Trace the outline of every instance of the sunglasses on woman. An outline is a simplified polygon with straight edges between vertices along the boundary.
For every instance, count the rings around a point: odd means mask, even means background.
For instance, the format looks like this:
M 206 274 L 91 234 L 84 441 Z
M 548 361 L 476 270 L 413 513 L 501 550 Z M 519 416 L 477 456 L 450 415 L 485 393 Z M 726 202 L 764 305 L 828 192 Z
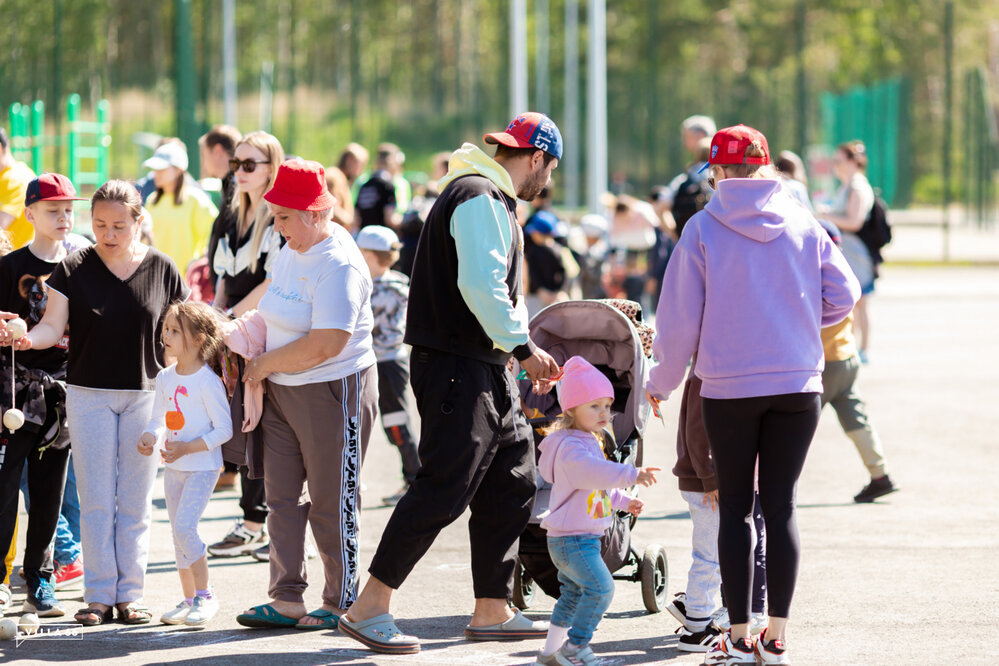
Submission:
M 270 164 L 270 161 L 257 161 L 249 159 L 243 160 L 239 160 L 234 158 L 229 160 L 229 167 L 231 171 L 235 172 L 242 168 L 247 173 L 252 173 L 255 171 L 257 164 Z

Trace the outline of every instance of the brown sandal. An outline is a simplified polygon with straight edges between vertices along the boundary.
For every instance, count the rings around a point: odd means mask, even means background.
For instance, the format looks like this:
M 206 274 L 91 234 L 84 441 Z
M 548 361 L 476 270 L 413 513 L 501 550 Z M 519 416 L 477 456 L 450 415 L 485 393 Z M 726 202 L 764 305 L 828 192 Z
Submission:
M 110 607 L 103 611 L 95 607 L 87 607 L 78 611 L 74 616 L 74 620 L 82 626 L 95 626 L 111 622 L 114 617 L 114 608 Z
M 118 615 L 118 620 L 124 624 L 131 625 L 147 624 L 151 622 L 152 615 L 148 608 L 131 602 L 120 604 L 117 605 Z

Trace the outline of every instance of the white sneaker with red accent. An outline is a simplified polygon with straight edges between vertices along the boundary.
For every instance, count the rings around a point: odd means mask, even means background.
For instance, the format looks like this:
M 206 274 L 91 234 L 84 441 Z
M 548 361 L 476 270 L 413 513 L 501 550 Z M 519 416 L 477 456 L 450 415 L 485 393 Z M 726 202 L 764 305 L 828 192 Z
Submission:
M 781 665 L 787 665 L 791 664 L 785 643 L 782 639 L 766 640 L 766 631 L 765 629 L 756 642 L 755 651 L 760 663 L 766 665 L 776 664 Z
M 757 660 L 752 640 L 741 639 L 737 641 L 733 641 L 730 633 L 726 633 L 714 646 L 712 650 L 706 655 L 702 666 L 730 666 L 757 665 Z

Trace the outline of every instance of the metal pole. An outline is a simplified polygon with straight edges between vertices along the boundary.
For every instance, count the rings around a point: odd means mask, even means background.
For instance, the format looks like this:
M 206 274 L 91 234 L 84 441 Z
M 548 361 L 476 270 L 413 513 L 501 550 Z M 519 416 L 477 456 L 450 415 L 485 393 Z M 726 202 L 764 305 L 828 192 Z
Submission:
M 295 0 L 291 0 L 290 5 L 289 30 L 289 55 L 287 83 L 288 87 L 288 109 L 287 134 L 284 148 L 289 153 L 294 153 L 295 148 L 296 126 L 294 95 L 297 84 L 296 73 L 296 52 L 295 45 L 296 39 L 295 34 L 297 10 Z
M 510 95 L 511 113 L 511 118 L 520 113 L 528 110 L 528 81 L 526 0 L 510 0 L 510 18 L 511 22 L 510 41 L 510 79 L 511 91 Z
M 944 50 L 945 72 L 944 109 L 943 164 L 943 258 L 945 262 L 950 260 L 950 228 L 949 209 L 951 201 L 952 117 L 953 95 L 953 0 L 946 0 L 944 16 Z
M 798 153 L 804 160 L 807 143 L 807 84 L 805 64 L 805 42 L 806 20 L 806 8 L 807 0 L 799 0 L 796 10 L 797 79 L 796 84 L 797 98 L 796 102 L 797 124 L 797 145 Z
M 566 0 L 565 11 L 565 59 L 564 68 L 565 90 L 565 103 L 564 120 L 565 138 L 574 146 L 565 152 L 559 170 L 564 171 L 565 193 L 565 205 L 570 208 L 577 208 L 580 204 L 580 162 L 579 151 L 583 144 L 580 140 L 578 59 L 579 21 L 579 9 L 578 0 Z
M 54 10 L 54 23 L 53 28 L 55 37 L 53 41 L 52 84 L 52 90 L 49 105 L 54 112 L 54 124 L 53 141 L 55 149 L 54 171 L 60 172 L 61 164 L 61 146 L 62 142 L 61 131 L 61 108 L 60 104 L 62 91 L 61 86 L 61 14 L 61 0 L 54 0 L 53 6 Z
M 261 63 L 259 105 L 258 116 L 258 125 L 261 130 L 270 133 L 272 133 L 273 96 L 274 61 L 268 60 Z
M 187 146 L 189 158 L 189 168 L 192 173 L 199 173 L 199 152 L 197 148 L 198 133 L 195 122 L 196 92 L 195 73 L 192 54 L 191 25 L 190 14 L 191 0 L 176 0 L 175 61 L 175 72 L 177 115 L 177 135 Z
M 535 98 L 534 109 L 547 114 L 551 114 L 550 103 L 549 70 L 549 0 L 535 0 L 535 47 L 536 51 L 535 62 Z
M 606 56 L 606 9 L 605 0 L 590 0 L 588 7 L 588 29 L 590 37 L 588 56 L 588 86 L 587 90 L 588 104 L 587 123 L 588 129 L 587 198 L 590 211 L 598 211 L 600 196 L 607 188 L 608 157 L 607 142 Z
M 223 104 L 224 108 L 223 115 L 225 123 L 232 126 L 237 126 L 238 122 L 237 104 L 236 55 L 235 6 L 235 0 L 223 0 Z

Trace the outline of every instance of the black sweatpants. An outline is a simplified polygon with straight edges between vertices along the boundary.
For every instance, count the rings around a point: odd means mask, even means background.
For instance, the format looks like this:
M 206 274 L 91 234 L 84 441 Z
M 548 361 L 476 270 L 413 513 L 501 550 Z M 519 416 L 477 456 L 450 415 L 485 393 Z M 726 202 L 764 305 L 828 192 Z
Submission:
M 719 539 L 719 559 L 723 585 L 731 623 L 748 623 L 755 558 L 750 526 L 754 505 L 754 471 L 759 457 L 759 497 L 766 528 L 766 589 L 770 616 L 787 618 L 796 582 L 800 551 L 795 516 L 796 485 L 818 423 L 821 397 L 815 392 L 738 399 L 702 399 L 703 419 L 711 448 L 719 489 L 720 516 Z
M 264 478 L 253 479 L 249 477 L 249 467 L 240 464 L 239 469 L 241 488 L 241 495 L 239 504 L 243 512 L 244 521 L 265 523 L 268 515 L 264 482 Z
M 475 598 L 509 598 L 518 541 L 530 518 L 535 491 L 535 462 L 530 428 L 521 410 L 520 397 L 514 379 L 504 367 L 417 346 L 411 356 L 412 384 L 422 421 L 419 448 L 421 469 L 389 520 L 368 571 L 391 588 L 399 588 L 441 530 L 470 508 L 471 566 Z
M 390 443 L 398 448 L 401 459 L 403 476 L 406 482 L 412 484 L 420 467 L 420 462 L 417 445 L 413 438 L 408 400 L 408 393 L 410 372 L 408 358 L 382 361 L 377 362 L 379 401 L 379 410 L 384 431 Z
M 50 581 L 54 569 L 52 544 L 59 518 L 68 467 L 69 447 L 58 449 L 48 448 L 40 455 L 39 447 L 42 443 L 43 437 L 57 417 L 51 409 L 46 422 L 39 431 L 28 425 L 12 433 L 5 428 L 0 433 L 0 542 L 6 548 L 15 536 L 19 491 L 22 472 L 27 463 L 28 490 L 30 497 L 26 543 L 23 559 L 23 577 L 33 585 L 39 577 Z M 4 562 L 0 561 L 0 582 L 9 574 Z

